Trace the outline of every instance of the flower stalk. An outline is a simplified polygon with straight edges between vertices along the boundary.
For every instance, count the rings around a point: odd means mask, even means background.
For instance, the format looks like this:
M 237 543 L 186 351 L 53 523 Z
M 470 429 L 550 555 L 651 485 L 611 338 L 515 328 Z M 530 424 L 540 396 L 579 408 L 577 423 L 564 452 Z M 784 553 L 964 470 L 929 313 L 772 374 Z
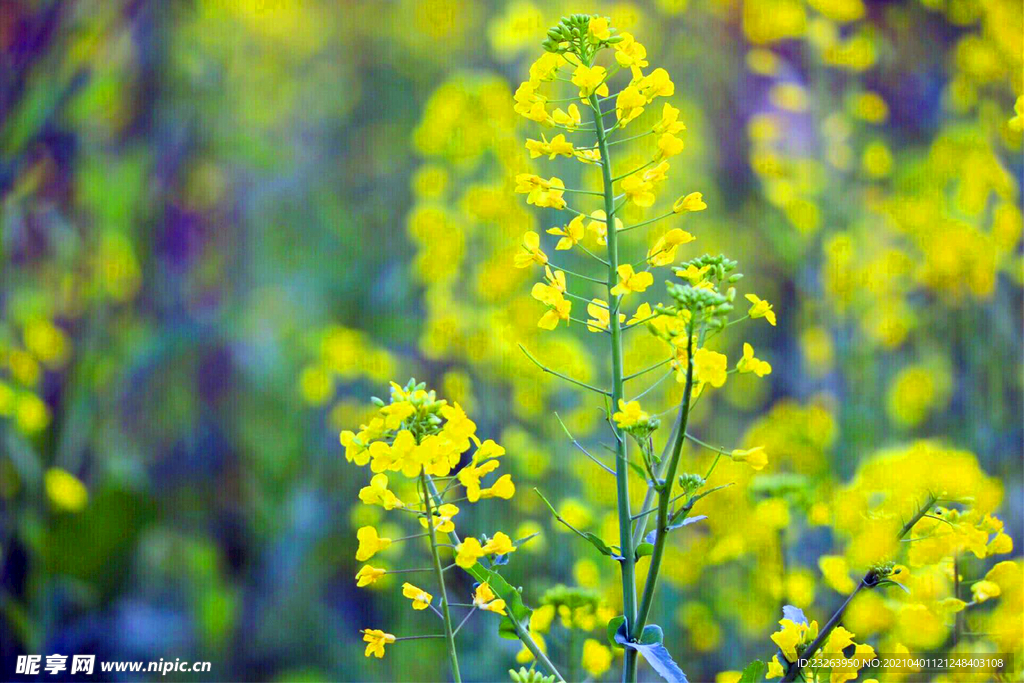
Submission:
M 829 635 L 839 623 L 855 596 L 864 588 L 873 588 L 878 582 L 878 577 L 874 569 L 870 569 L 821 630 L 818 635 L 801 654 L 802 659 L 811 659 L 814 655 L 827 641 Z M 937 500 L 935 496 L 930 494 L 926 502 L 920 507 L 918 511 L 901 529 L 896 538 L 900 541 L 911 531 L 915 524 L 924 517 Z M 789 666 L 780 683 L 791 683 L 800 675 L 802 668 L 794 661 Z
M 608 287 L 610 310 L 609 320 L 612 380 L 611 401 L 615 407 L 622 398 L 624 378 L 622 353 L 621 326 L 618 316 L 621 297 L 612 294 L 612 289 L 617 285 L 619 258 L 617 236 L 615 226 L 615 198 L 608 145 L 601 112 L 596 94 L 591 94 L 589 98 L 596 129 L 597 146 L 600 153 L 607 235 Z M 639 632 L 634 628 L 637 615 L 635 565 L 629 497 L 629 474 L 627 440 L 621 429 L 613 422 L 612 427 L 616 440 L 616 484 L 620 542 L 622 559 L 620 560 L 624 615 L 627 637 L 635 638 Z M 626 648 L 623 675 L 623 681 L 634 681 L 636 676 L 637 652 L 631 648 Z
M 528 630 L 522 626 L 517 619 L 513 618 L 511 620 L 517 636 L 524 646 L 534 657 L 538 661 L 550 671 L 560 683 L 565 683 L 565 680 L 555 666 L 540 648 Z M 424 482 L 426 498 L 431 499 L 439 505 L 442 501 L 442 495 L 438 490 L 431 475 L 424 475 Z M 461 542 L 457 533 L 453 530 L 448 533 L 453 546 L 457 547 Z
M 637 616 L 636 627 L 641 634 L 649 616 L 664 553 L 664 549 L 670 523 L 669 508 L 672 497 L 673 484 L 676 477 L 689 414 L 693 382 L 693 331 L 695 315 L 693 315 L 688 326 L 687 369 L 685 389 L 669 462 L 663 481 L 655 483 L 658 499 L 656 534 L 650 566 Z
M 438 582 L 441 600 L 441 611 L 445 634 L 446 643 L 453 679 L 457 683 L 461 683 L 461 678 L 455 644 L 449 605 L 444 577 L 444 570 L 441 563 L 438 547 L 434 520 L 432 496 L 428 490 L 426 473 L 420 473 L 420 480 L 427 513 L 427 523 L 435 574 Z

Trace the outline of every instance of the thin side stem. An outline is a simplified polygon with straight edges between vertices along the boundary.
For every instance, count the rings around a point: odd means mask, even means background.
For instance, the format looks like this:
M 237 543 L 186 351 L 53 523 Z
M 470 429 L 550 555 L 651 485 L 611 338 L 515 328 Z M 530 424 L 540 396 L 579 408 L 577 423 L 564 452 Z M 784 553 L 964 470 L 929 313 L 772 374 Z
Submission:
M 650 224 L 671 216 L 676 213 L 671 211 L 667 213 L 624 228 L 619 231 L 621 233 L 627 232 Z
M 513 618 L 511 620 L 518 638 L 529 651 L 553 674 L 560 683 L 566 683 L 564 678 L 550 660 L 539 648 L 529 631 L 522 626 L 517 619 Z M 425 478 L 427 494 L 439 503 L 442 499 L 432 478 L 427 474 Z M 452 547 L 457 547 L 461 542 L 457 533 L 453 530 L 447 534 L 452 543 Z M 465 571 L 479 581 L 486 580 L 482 575 L 473 575 L 472 568 Z M 455 567 L 454 563 L 445 567 L 445 570 Z
M 810 660 L 826 641 L 830 633 L 838 624 L 848 606 L 856 595 L 864 588 L 873 588 L 878 580 L 873 570 L 869 570 L 853 592 L 846 599 L 842 605 L 821 630 L 818 635 L 801 655 L 801 659 Z M 929 494 L 927 501 L 920 507 L 918 511 L 901 529 L 897 536 L 897 540 L 902 540 L 912 529 L 914 525 L 924 517 L 937 500 L 936 496 Z M 780 683 L 792 683 L 803 669 L 794 662 L 790 664 Z
M 658 487 L 657 493 L 659 498 L 655 541 L 649 570 L 646 580 L 637 618 L 638 634 L 642 632 L 650 613 L 663 558 L 665 545 L 668 534 L 671 495 L 681 454 L 682 444 L 685 438 L 693 380 L 693 331 L 695 315 L 691 315 L 688 333 L 688 347 L 687 352 L 688 362 L 682 409 L 679 415 L 678 426 L 664 480 Z
M 610 396 L 609 392 L 572 378 L 568 376 L 549 368 L 541 363 L 529 353 L 529 351 L 520 343 L 519 348 L 526 354 L 529 359 L 545 372 L 552 374 L 574 384 L 603 395 Z
M 444 623 L 445 637 L 453 678 L 456 683 L 462 683 L 460 674 L 449 606 L 444 578 L 444 571 L 441 564 L 436 536 L 435 525 L 428 524 L 430 543 L 436 577 L 439 585 L 442 617 Z M 429 519 L 433 518 L 433 501 L 427 486 L 426 475 L 421 472 L 420 479 Z

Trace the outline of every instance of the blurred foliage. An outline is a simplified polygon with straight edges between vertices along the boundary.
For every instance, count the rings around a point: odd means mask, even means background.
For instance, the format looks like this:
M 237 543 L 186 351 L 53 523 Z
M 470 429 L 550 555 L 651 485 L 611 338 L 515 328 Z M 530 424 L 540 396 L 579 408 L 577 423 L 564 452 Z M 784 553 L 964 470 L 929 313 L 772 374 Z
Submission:
M 709 207 L 692 226 L 701 252 L 728 253 L 779 312 L 779 327 L 748 339 L 775 370 L 764 380 L 739 375 L 699 404 L 690 425 L 707 442 L 766 447 L 772 462 L 763 472 L 724 462 L 736 486 L 706 499 L 707 523 L 668 547 L 662 615 L 670 649 L 695 682 L 765 657 L 783 603 L 794 603 L 822 622 L 841 601 L 841 567 L 860 568 L 858 510 L 874 505 L 866 480 L 884 488 L 948 464 L 986 497 L 980 516 L 998 509 L 1016 549 L 1022 544 L 1022 489 L 1022 132 L 1010 122 L 1024 86 L 1024 12 L 1016 0 L 669 0 L 569 3 L 394 0 L 386 3 L 303 0 L 1 0 L 0 22 L 0 653 L 95 653 L 101 659 L 210 659 L 216 680 L 416 679 L 445 667 L 444 649 L 431 640 L 395 647 L 383 661 L 362 659 L 358 629 L 379 624 L 406 634 L 422 627 L 389 577 L 374 585 L 371 601 L 355 584 L 355 528 L 381 520 L 355 500 L 365 481 L 344 463 L 337 431 L 366 422 L 389 379 L 420 378 L 465 407 L 504 448 L 521 493 L 514 498 L 515 539 L 540 530 L 509 569 L 510 583 L 526 586 L 531 606 L 560 583 L 608 596 L 618 570 L 587 551 L 549 553 L 570 543 L 530 488 L 542 483 L 562 517 L 614 540 L 613 484 L 572 448 L 552 412 L 583 442 L 594 439 L 603 407 L 544 376 L 516 348 L 520 341 L 573 377 L 598 379 L 603 371 L 583 329 L 541 335 L 528 272 L 509 267 L 522 233 L 562 222 L 553 213 L 532 211 L 513 192 L 515 174 L 541 170 L 521 146 L 531 124 L 513 113 L 513 93 L 559 15 L 598 12 L 640 38 L 674 78 L 687 146 L 673 164 L 673 187 L 702 190 Z M 849 629 L 861 637 L 890 633 L 925 647 L 947 642 L 953 619 L 929 619 L 897 603 L 907 596 L 870 593 L 851 608 Z M 482 628 L 459 654 L 467 680 L 504 678 L 519 645 Z M 1019 588 L 971 624 L 981 634 L 1021 613 Z M 605 626 L 575 643 L 584 669 L 601 676 Z M 638 336 L 626 348 L 627 372 L 661 360 L 656 340 Z M 644 405 L 678 403 L 682 387 L 669 380 L 650 394 Z M 959 569 L 971 581 L 983 578 L 992 563 L 968 553 Z M 937 571 L 917 595 L 949 595 L 948 572 Z M 618 154 L 623 165 L 639 165 L 650 153 L 647 139 Z M 704 472 L 711 454 L 686 446 L 683 469 Z M 1019 631 L 999 646 L 1021 653 Z M 729 358 L 741 356 L 739 337 L 730 339 Z

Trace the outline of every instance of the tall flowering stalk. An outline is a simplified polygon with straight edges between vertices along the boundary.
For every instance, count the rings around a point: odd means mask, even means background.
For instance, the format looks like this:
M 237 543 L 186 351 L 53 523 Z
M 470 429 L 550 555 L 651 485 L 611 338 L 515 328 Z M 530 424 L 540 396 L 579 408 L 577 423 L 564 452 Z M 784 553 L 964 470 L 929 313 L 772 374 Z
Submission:
M 723 451 L 694 440 L 718 453 L 706 476 L 678 474 L 679 463 L 691 406 L 708 385 L 721 388 L 730 372 L 770 373 L 770 364 L 754 357 L 753 347 L 745 345 L 743 359 L 730 371 L 726 355 L 706 348 L 705 343 L 739 319 L 763 317 L 776 324 L 771 305 L 753 295 L 746 295 L 752 306 L 745 317 L 729 320 L 735 298 L 736 263 L 722 256 L 702 256 L 675 267 L 676 279 L 666 282 L 669 304 L 639 304 L 626 319 L 624 303 L 654 284 L 653 268 L 676 265 L 677 248 L 694 240 L 692 234 L 675 227 L 659 237 L 639 262 L 629 262 L 627 233 L 679 215 L 706 209 L 701 193 L 695 191 L 679 198 L 668 212 L 626 227 L 620 216 L 627 205 L 648 210 L 657 200 L 656 189 L 667 180 L 670 158 L 680 153 L 684 143 L 675 135 L 685 129 L 676 108 L 664 103 L 660 120 L 639 134 L 623 138 L 620 134 L 658 98 L 673 96 L 674 86 L 668 73 L 659 67 L 646 74 L 647 50 L 628 33 L 619 34 L 602 16 L 573 15 L 551 29 L 543 45 L 546 51 L 531 67 L 529 78 L 515 93 L 516 112 L 561 133 L 525 143 L 532 157 L 566 157 L 600 169 L 601 191 L 568 188 L 562 179 L 527 173 L 516 176 L 517 188 L 531 204 L 574 214 L 567 224 L 550 228 L 547 233 L 558 237 L 555 252 L 578 250 L 604 268 L 603 278 L 573 271 L 550 261 L 537 233 L 526 232 L 516 267 L 543 266 L 545 280 L 534 285 L 532 296 L 547 307 L 537 326 L 551 331 L 562 323 L 581 322 L 589 331 L 608 335 L 609 388 L 584 383 L 544 365 L 524 348 L 529 358 L 544 370 L 582 388 L 602 395 L 609 403 L 607 417 L 614 443 L 619 546 L 609 546 L 590 532 L 574 531 L 620 564 L 623 613 L 613 625 L 616 643 L 625 649 L 623 681 L 636 681 L 638 652 L 667 680 L 686 680 L 664 648 L 660 626 L 649 624 L 668 533 L 694 520 L 686 519 L 698 500 L 716 489 L 704 487 L 722 454 L 760 469 L 767 463 L 762 449 Z M 638 403 L 652 386 L 627 401 L 625 384 L 665 365 L 683 385 L 683 397 L 664 453 L 654 453 L 652 434 L 661 424 Z M 623 361 L 623 335 L 639 327 L 665 341 L 667 358 L 653 366 L 627 374 Z M 616 176 L 610 150 L 613 145 L 653 135 L 659 136 L 652 159 Z M 540 91 L 544 82 L 570 82 L 579 95 L 551 100 Z M 630 480 L 640 473 L 648 489 L 641 509 L 634 514 L 629 495 Z M 642 592 L 638 597 L 636 564 L 647 556 L 651 562 Z M 575 199 L 597 198 L 600 207 L 588 211 L 569 204 L 566 194 Z M 610 82 L 623 70 L 630 77 L 616 94 L 610 94 Z M 573 301 L 586 302 L 589 320 L 573 317 Z M 604 290 L 600 297 L 570 289 L 570 283 Z M 585 245 L 588 231 L 604 253 L 603 258 Z M 567 133 L 591 139 L 583 145 L 567 140 Z M 597 63 L 609 49 L 615 57 L 608 66 Z M 637 445 L 639 464 L 630 456 L 629 440 Z M 646 533 L 648 518 L 654 515 L 654 531 Z M 580 109 L 590 109 L 586 123 Z M 556 102 L 569 105 L 549 109 Z

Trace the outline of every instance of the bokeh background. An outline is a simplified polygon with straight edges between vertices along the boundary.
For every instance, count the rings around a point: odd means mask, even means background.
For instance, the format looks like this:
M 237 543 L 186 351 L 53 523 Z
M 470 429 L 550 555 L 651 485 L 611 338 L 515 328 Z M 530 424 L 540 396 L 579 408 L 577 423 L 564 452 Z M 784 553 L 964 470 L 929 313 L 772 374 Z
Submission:
M 673 162 L 672 197 L 700 189 L 710 209 L 688 218 L 688 257 L 720 251 L 741 262 L 745 286 L 776 304 L 779 326 L 753 325 L 725 341 L 731 359 L 748 340 L 775 368 L 766 380 L 740 375 L 698 406 L 695 431 L 723 446 L 766 444 L 772 461 L 758 485 L 739 464 L 729 475 L 751 485 L 719 504 L 725 525 L 672 546 L 658 615 L 677 661 L 698 682 L 767 654 L 781 604 L 793 601 L 822 622 L 841 599 L 821 578 L 816 558 L 837 548 L 830 530 L 788 521 L 829 497 L 872 454 L 930 438 L 971 453 L 1006 492 L 998 513 L 1018 549 L 1022 538 L 1022 380 L 1021 131 L 1009 124 L 1022 84 L 1024 17 L 1019 0 L 661 0 L 646 2 L 203 0 L 0 0 L 0 654 L 94 653 L 101 659 L 212 660 L 211 680 L 433 680 L 445 677 L 445 653 L 438 640 L 402 644 L 381 661 L 364 659 L 358 628 L 375 627 L 403 635 L 428 630 L 392 582 L 357 590 L 354 527 L 395 524 L 357 502 L 366 473 L 344 461 L 337 432 L 361 423 L 390 380 L 421 379 L 467 407 L 483 435 L 503 443 L 520 492 L 511 502 L 478 513 L 541 535 L 522 549 L 508 573 L 534 606 L 557 582 L 613 594 L 617 568 L 569 541 L 529 489 L 540 482 L 565 517 L 614 538 L 612 488 L 571 446 L 551 414 L 556 409 L 580 440 L 594 439 L 601 406 L 540 374 L 515 348 L 519 341 L 578 377 L 601 378 L 605 348 L 581 329 L 539 336 L 531 273 L 510 268 L 521 233 L 556 224 L 512 193 L 516 172 L 561 173 L 529 160 L 522 142 L 540 131 L 512 112 L 512 96 L 550 27 L 564 12 L 602 13 L 646 45 L 651 63 L 672 73 L 687 147 Z M 461 655 L 466 678 L 497 681 L 514 662 L 518 646 L 479 620 Z M 638 338 L 627 347 L 628 364 L 661 358 L 651 340 Z M 665 408 L 681 392 L 670 380 L 647 399 Z M 389 564 L 418 563 L 422 548 L 395 548 Z M 709 454 L 687 449 L 683 467 L 705 467 Z M 861 633 L 891 628 L 891 623 L 862 617 Z

